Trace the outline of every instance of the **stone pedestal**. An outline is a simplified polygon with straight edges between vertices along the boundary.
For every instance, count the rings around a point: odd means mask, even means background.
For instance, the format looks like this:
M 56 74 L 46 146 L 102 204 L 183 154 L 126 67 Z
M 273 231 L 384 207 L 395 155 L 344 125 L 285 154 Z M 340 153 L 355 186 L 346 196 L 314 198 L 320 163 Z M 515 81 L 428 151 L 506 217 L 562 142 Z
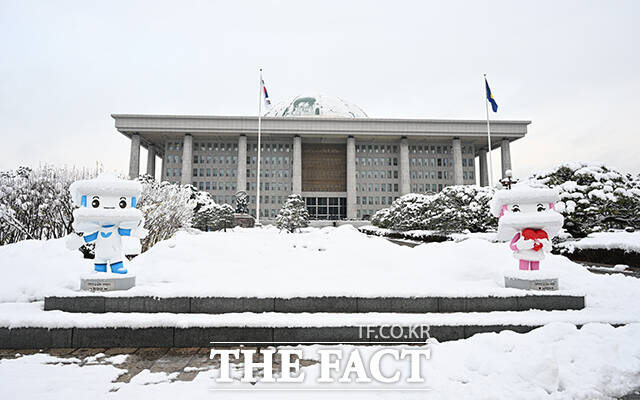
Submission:
M 87 290 L 93 292 L 101 292 L 119 290 L 127 290 L 133 288 L 135 285 L 135 276 L 127 274 L 122 275 L 106 273 L 97 273 L 95 274 L 88 275 L 81 277 L 81 290 Z
M 523 274 L 505 274 L 505 288 L 513 288 L 527 290 L 535 290 L 556 291 L 558 290 L 559 282 L 558 278 L 543 275 L 539 276 L 533 272 L 530 277 Z
M 235 213 L 234 216 L 235 226 L 239 226 L 245 228 L 251 228 L 255 226 L 255 218 L 248 214 L 239 214 Z

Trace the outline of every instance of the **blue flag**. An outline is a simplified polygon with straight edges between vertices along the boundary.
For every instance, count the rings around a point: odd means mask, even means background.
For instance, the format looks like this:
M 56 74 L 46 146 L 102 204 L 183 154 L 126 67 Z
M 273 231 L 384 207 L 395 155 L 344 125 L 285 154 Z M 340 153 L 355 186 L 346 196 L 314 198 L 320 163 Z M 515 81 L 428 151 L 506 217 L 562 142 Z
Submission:
M 486 91 L 486 95 L 487 99 L 490 103 L 492 107 L 493 112 L 497 112 L 498 108 L 498 106 L 492 95 L 490 88 L 486 79 L 485 77 Z

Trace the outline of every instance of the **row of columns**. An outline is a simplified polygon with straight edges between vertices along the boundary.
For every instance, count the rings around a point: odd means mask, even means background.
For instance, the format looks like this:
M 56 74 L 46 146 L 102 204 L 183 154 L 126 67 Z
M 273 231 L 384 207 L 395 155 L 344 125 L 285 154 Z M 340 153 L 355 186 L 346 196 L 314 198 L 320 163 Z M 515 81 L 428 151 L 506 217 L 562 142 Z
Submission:
M 355 205 L 356 196 L 355 139 L 352 135 L 347 140 L 347 204 Z M 302 174 L 301 137 L 297 135 L 293 137 L 292 180 L 292 193 L 302 194 Z M 399 187 L 401 195 L 410 193 L 410 170 L 408 138 L 402 137 L 400 141 L 400 183 Z M 193 138 L 191 134 L 184 134 L 182 162 L 182 173 L 181 184 L 188 184 L 192 183 L 193 143 Z M 244 190 L 247 181 L 246 172 L 247 135 L 240 135 L 238 141 L 237 190 Z M 461 140 L 457 137 L 452 140 L 454 171 L 454 185 L 463 185 L 463 176 Z M 139 175 L 140 163 L 140 134 L 132 134 L 129 170 L 129 176 L 133 179 Z M 478 152 L 479 160 L 479 170 L 480 186 L 488 186 L 488 173 L 487 150 L 481 148 Z M 501 143 L 502 176 L 505 177 L 506 171 L 511 169 L 511 161 L 509 139 L 503 139 Z M 155 177 L 155 166 L 156 150 L 153 146 L 148 145 L 147 174 Z M 349 206 L 347 218 L 355 218 L 355 207 Z
M 133 179 L 137 178 L 140 173 L 140 134 L 131 134 L 131 145 L 129 167 L 129 177 Z M 147 165 L 146 174 L 155 177 L 156 163 L 156 150 L 153 145 L 149 145 L 147 149 Z
M 501 152 L 501 174 L 502 178 L 506 178 L 506 171 L 512 169 L 511 157 L 510 150 L 510 141 L 504 137 L 501 142 L 500 148 Z M 480 186 L 489 186 L 488 160 L 487 159 L 488 153 L 487 149 L 481 149 L 478 151 L 479 163 L 479 176 Z

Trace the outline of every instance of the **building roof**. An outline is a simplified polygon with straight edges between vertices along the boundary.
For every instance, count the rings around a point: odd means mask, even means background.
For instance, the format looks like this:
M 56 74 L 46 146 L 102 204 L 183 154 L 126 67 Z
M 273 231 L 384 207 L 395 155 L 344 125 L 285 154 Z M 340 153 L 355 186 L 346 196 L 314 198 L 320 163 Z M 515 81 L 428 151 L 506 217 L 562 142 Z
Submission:
M 264 116 L 279 117 L 322 117 L 345 118 L 366 118 L 367 114 L 358 106 L 343 99 L 338 97 L 319 94 L 306 94 L 297 96 L 289 100 L 279 104 L 266 112 Z

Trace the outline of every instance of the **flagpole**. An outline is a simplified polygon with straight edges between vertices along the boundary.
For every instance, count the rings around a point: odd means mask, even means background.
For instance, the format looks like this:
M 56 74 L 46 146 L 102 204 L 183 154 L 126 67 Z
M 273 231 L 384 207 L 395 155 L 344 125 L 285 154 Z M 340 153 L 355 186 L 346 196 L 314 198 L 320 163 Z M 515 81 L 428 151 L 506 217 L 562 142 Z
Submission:
M 489 113 L 488 98 L 487 91 L 486 74 L 484 74 L 484 81 L 485 85 L 484 86 L 486 115 L 487 125 L 487 130 L 488 150 L 489 162 L 488 160 L 489 168 L 489 172 L 488 183 L 490 188 L 494 187 L 493 186 L 492 159 L 492 154 L 491 156 L 492 151 L 491 136 Z
M 260 227 L 260 190 L 261 158 L 261 123 L 262 95 L 263 89 L 262 70 L 260 67 L 259 74 L 259 100 L 258 123 L 258 133 L 257 156 L 257 183 L 256 188 L 257 192 L 256 199 L 256 221 L 255 225 Z

